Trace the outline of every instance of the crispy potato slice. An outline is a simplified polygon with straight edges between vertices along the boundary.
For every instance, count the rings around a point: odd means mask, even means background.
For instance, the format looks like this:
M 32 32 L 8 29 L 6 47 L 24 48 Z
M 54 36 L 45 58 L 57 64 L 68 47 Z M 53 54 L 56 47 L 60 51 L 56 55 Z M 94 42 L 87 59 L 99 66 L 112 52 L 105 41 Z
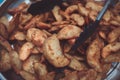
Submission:
M 105 58 L 109 55 L 112 53 L 110 52 L 116 52 L 120 50 L 120 42 L 115 42 L 111 43 L 105 46 L 102 50 L 102 57 Z
M 46 65 L 39 63 L 41 62 L 38 62 L 34 63 L 34 69 L 40 80 L 42 80 L 43 76 L 46 76 L 48 72 L 46 66 Z
M 25 60 L 28 58 L 31 53 L 32 48 L 33 50 L 34 44 L 30 42 L 27 42 L 23 44 L 19 51 L 19 56 L 20 60 L 24 61 Z
M 22 70 L 22 63 L 20 59 L 19 60 L 19 56 L 17 52 L 15 51 L 11 51 L 10 54 L 10 61 L 12 66 L 16 72 L 17 73 L 19 74 L 20 70 Z
M 62 21 L 63 19 L 61 15 L 59 13 L 60 7 L 59 6 L 55 6 L 52 10 L 52 12 L 57 22 L 58 21 Z
M 74 25 L 69 25 L 65 27 L 59 31 L 57 35 L 58 39 L 69 39 L 78 37 L 82 31 L 83 30 L 78 27 Z
M 109 33 L 108 36 L 108 41 L 109 43 L 114 42 L 120 37 L 120 27 L 119 27 L 117 28 L 116 28 Z
M 83 26 L 85 22 L 85 21 L 83 17 L 84 16 L 82 16 L 78 14 L 73 14 L 71 15 L 71 19 L 72 19 L 78 24 L 76 25 Z
M 30 28 L 29 30 L 28 28 L 27 35 L 27 39 L 28 41 L 32 41 L 36 46 L 42 46 L 44 42 L 47 37 L 47 36 L 44 32 L 39 29 L 35 28 Z
M 87 53 L 87 61 L 89 65 L 97 71 L 100 72 L 102 72 L 101 64 L 99 60 L 100 60 L 100 51 L 104 46 L 104 42 L 98 38 L 96 38 L 89 46 L 86 53 Z
M 3 72 L 8 70 L 11 69 L 11 65 L 9 53 L 7 51 L 3 50 L 1 50 L 0 53 L 0 72 Z
M 43 50 L 44 52 L 43 53 L 45 57 L 50 63 L 56 67 L 63 67 L 68 65 L 70 61 L 63 55 L 60 45 L 58 38 L 57 39 L 56 35 L 52 35 L 52 36 L 46 39 L 43 45 Z
M 0 35 L 0 45 L 2 45 L 6 50 L 10 52 L 12 49 L 12 48 L 8 41 L 5 39 Z
M 23 70 L 19 72 L 21 73 L 20 74 L 22 77 L 23 78 L 26 80 L 38 80 L 34 75 L 30 73 Z
M 31 55 L 28 59 L 24 61 L 22 66 L 23 70 L 24 70 L 30 73 L 34 74 L 35 73 L 34 68 L 34 63 L 39 62 L 40 58 L 40 55 Z

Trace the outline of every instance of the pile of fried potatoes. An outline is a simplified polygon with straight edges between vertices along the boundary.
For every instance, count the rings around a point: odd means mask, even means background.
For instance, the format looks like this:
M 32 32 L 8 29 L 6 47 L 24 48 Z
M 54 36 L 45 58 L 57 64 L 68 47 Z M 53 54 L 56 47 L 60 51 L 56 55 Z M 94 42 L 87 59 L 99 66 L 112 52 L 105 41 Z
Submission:
M 41 14 L 35 15 L 31 15 L 31 14 L 27 12 L 29 5 L 25 3 L 20 4 L 19 6 L 8 10 L 8 13 L 13 16 L 12 20 L 8 21 L 6 17 L 1 17 L 0 22 L 0 72 L 4 72 L 8 70 L 12 69 L 24 79 L 27 80 L 101 80 L 106 77 L 106 74 L 111 67 L 111 63 L 114 62 L 119 62 L 120 60 L 120 2 L 119 2 L 113 7 L 107 10 L 96 31 L 92 36 L 81 45 L 79 47 L 74 53 L 75 54 L 69 54 L 69 51 L 77 38 L 81 33 L 85 27 L 83 26 L 87 25 L 92 22 L 95 21 L 96 17 L 103 7 L 103 3 L 101 2 L 95 2 L 92 0 L 86 0 L 88 1 L 82 0 L 73 0 L 73 2 L 69 3 L 65 2 L 60 6 L 56 5 L 51 11 Z

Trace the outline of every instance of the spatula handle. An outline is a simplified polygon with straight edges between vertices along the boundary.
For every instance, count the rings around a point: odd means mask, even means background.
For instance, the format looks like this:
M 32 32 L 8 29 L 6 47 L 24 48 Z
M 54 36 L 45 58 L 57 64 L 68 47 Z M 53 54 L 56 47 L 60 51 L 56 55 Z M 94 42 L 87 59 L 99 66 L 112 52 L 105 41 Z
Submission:
M 100 21 L 102 18 L 102 17 L 108 8 L 109 6 L 114 0 L 107 0 L 107 1 L 103 8 L 97 17 L 96 20 Z

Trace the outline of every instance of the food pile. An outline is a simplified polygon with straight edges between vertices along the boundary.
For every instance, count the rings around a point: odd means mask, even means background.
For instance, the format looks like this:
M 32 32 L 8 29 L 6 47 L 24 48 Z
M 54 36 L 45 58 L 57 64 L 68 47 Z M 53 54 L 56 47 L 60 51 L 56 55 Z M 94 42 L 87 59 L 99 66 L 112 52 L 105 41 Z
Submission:
M 12 69 L 24 79 L 27 80 L 100 80 L 106 77 L 106 74 L 110 68 L 112 62 L 119 62 L 120 60 L 120 1 L 114 8 L 110 8 L 105 14 L 102 19 L 98 28 L 94 34 L 86 41 L 81 45 L 79 47 L 74 53 L 75 54 L 69 54 L 69 51 L 77 38 L 85 28 L 84 26 L 87 25 L 92 22 L 95 21 L 96 17 L 103 7 L 103 3 L 99 2 L 78 0 L 74 0 L 74 2 L 70 3 L 65 2 L 60 6 L 56 5 L 51 11 L 41 14 L 35 15 L 31 15 L 31 14 L 27 12 L 29 5 L 25 3 L 20 4 L 18 7 L 11 9 L 8 10 L 8 13 L 13 16 L 12 20 L 8 21 L 4 16 L 0 20 L 0 72 L 4 72 L 10 69 Z

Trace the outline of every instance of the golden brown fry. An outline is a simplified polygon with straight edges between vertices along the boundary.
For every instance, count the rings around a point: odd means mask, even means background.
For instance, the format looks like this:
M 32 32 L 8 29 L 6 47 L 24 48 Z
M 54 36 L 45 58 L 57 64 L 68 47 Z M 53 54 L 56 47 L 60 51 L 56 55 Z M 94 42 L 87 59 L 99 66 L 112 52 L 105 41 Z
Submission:
M 103 41 L 98 38 L 96 38 L 89 46 L 86 53 L 87 53 L 87 61 L 89 65 L 97 71 L 100 72 L 102 72 L 101 64 L 99 60 L 100 60 L 100 53 L 101 49 L 105 46 L 104 45 Z
M 26 37 L 24 33 L 19 31 L 15 31 L 17 32 L 13 33 L 13 35 L 11 35 L 10 40 L 16 40 L 21 41 L 26 39 Z
M 11 51 L 12 49 L 12 48 L 8 41 L 5 39 L 0 35 L 0 45 L 2 45 L 7 51 Z
M 3 50 L 1 50 L 0 53 L 0 72 L 4 72 L 10 69 L 11 69 L 11 65 L 9 53 L 7 51 Z
M 45 57 L 50 63 L 56 67 L 63 67 L 68 65 L 70 61 L 66 58 L 62 52 L 58 38 L 57 39 L 56 35 L 52 35 L 52 36 L 46 39 L 43 45 L 43 50 L 44 52 L 43 53 Z
M 59 6 L 55 6 L 52 11 L 53 14 L 57 22 L 58 21 L 62 21 L 63 19 L 61 15 L 59 14 L 60 8 Z
M 73 69 L 77 71 L 79 71 L 87 69 L 87 68 L 84 63 L 80 62 L 79 60 L 74 57 L 69 55 L 70 54 L 66 54 L 64 55 L 70 59 L 70 64 L 68 66 Z
M 33 50 L 34 44 L 30 42 L 27 42 L 23 44 L 19 51 L 19 56 L 20 60 L 24 60 L 23 61 L 27 59 L 31 53 L 32 48 Z
M 78 3 L 78 10 L 80 14 L 84 16 L 88 16 L 88 13 L 89 15 L 90 10 L 82 6 L 82 4 Z
M 85 7 L 87 8 L 98 12 L 102 10 L 100 9 L 104 8 L 100 5 L 94 2 L 92 2 L 90 1 L 86 3 Z
M 36 27 L 37 27 L 41 29 L 47 29 L 51 28 L 51 25 L 43 22 L 38 22 L 36 23 Z
M 74 25 L 67 25 L 67 26 L 60 30 L 57 35 L 58 39 L 69 39 L 78 37 L 82 31 L 83 30 L 78 27 Z
M 35 28 L 30 28 L 29 30 L 28 28 L 27 35 L 27 39 L 28 41 L 32 41 L 36 46 L 42 46 L 44 42 L 47 37 L 47 36 L 44 32 L 39 29 Z
M 30 73 L 23 70 L 21 72 L 20 70 L 20 75 L 21 75 L 23 79 L 28 80 L 38 80 L 34 75 Z
M 23 69 L 24 70 L 30 73 L 34 74 L 35 73 L 34 68 L 34 63 L 39 62 L 40 58 L 40 55 L 31 55 L 28 59 L 24 61 L 22 65 Z
M 104 39 L 105 41 L 107 38 L 107 37 L 105 33 L 106 32 L 100 31 L 99 32 L 100 37 Z
M 112 53 L 110 52 L 116 52 L 120 50 L 120 42 L 115 42 L 111 43 L 105 46 L 102 50 L 102 57 L 105 58 L 109 55 Z
M 78 26 L 83 26 L 85 24 L 85 20 L 84 19 L 81 15 L 77 14 L 73 14 L 70 16 L 71 18 L 72 19 L 76 22 Z
M 22 71 L 22 63 L 20 59 L 19 60 L 19 56 L 17 52 L 15 51 L 11 51 L 10 54 L 10 61 L 12 66 L 18 75 L 20 71 L 21 69 Z
M 9 22 L 6 16 L 2 16 L 1 18 L 0 16 L 0 23 L 3 23 L 6 27 L 8 31 L 9 26 Z
M 34 69 L 38 76 L 40 80 L 42 80 L 43 77 L 47 75 L 48 71 L 47 70 L 46 65 L 42 64 L 38 62 L 37 62 L 35 63 L 34 64 Z
M 2 23 L 0 23 L 0 35 L 4 37 L 6 39 L 8 39 L 8 32 L 6 26 Z
M 108 41 L 109 43 L 114 42 L 120 37 L 120 27 L 119 27 L 117 28 L 116 28 L 109 33 L 108 36 Z
M 74 12 L 74 11 L 78 11 L 78 6 L 76 5 L 72 5 L 66 8 L 68 9 L 65 10 L 65 14 L 69 15 L 70 14 Z
M 120 62 L 120 51 L 118 51 L 118 52 L 110 55 L 106 57 L 103 61 L 106 63 L 119 62 Z

